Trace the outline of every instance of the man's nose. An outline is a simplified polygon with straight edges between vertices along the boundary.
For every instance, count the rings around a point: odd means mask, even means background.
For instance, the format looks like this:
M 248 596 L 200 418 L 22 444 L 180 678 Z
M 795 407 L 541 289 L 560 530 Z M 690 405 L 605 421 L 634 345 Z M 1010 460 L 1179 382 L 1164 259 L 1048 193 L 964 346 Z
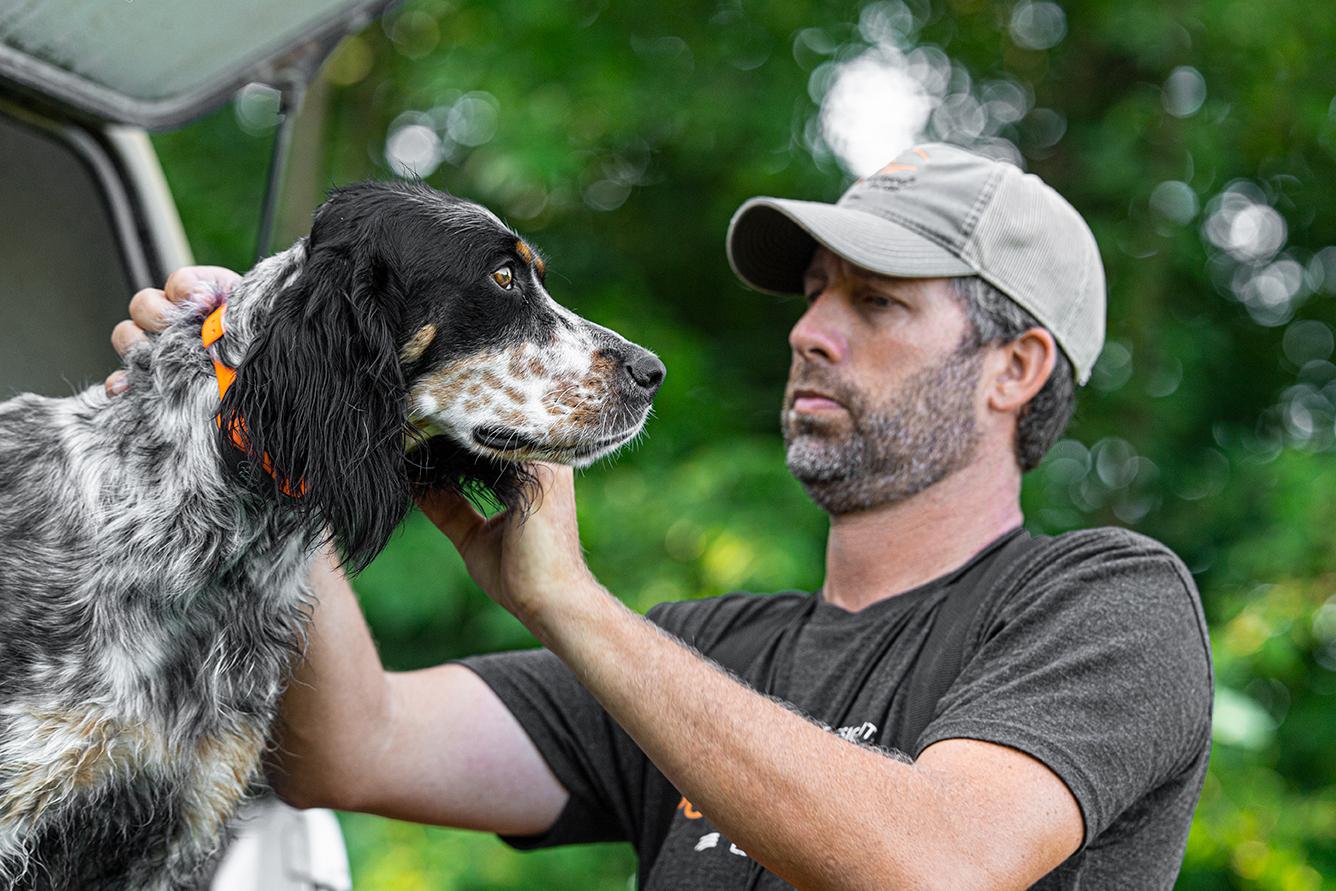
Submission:
M 819 360 L 835 363 L 842 361 L 847 353 L 847 341 L 841 332 L 836 319 L 838 313 L 837 300 L 829 295 L 821 294 L 813 301 L 791 330 L 789 338 L 790 346 L 795 353 L 810 361 Z

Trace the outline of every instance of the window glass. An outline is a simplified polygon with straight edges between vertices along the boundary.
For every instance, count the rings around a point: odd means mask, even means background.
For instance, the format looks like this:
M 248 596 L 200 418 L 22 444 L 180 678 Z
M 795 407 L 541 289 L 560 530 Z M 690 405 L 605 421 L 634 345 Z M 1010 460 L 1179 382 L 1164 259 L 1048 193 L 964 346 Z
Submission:
M 99 382 L 119 363 L 108 341 L 112 326 L 126 315 L 132 283 L 117 242 L 113 220 L 103 198 L 99 183 L 79 155 L 66 143 L 0 115 L 0 400 L 28 390 L 54 396 L 67 395 L 86 385 Z
M 208 89 L 235 77 L 241 70 L 275 56 L 308 36 L 311 31 L 369 5 L 363 0 L 153 0 L 0 0 L 0 43 L 134 99 L 148 102 Z

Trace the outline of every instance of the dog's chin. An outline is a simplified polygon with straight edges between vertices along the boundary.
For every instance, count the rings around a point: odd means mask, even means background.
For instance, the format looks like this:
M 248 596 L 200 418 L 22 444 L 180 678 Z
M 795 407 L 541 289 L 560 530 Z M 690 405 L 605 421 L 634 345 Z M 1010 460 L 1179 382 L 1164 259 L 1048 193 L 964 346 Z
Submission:
M 483 456 L 518 463 L 537 461 L 584 467 L 613 452 L 638 434 L 643 425 L 643 420 L 620 431 L 598 437 L 582 438 L 560 441 L 538 437 L 508 428 L 497 426 L 482 426 L 473 429 L 469 438 L 470 449 Z

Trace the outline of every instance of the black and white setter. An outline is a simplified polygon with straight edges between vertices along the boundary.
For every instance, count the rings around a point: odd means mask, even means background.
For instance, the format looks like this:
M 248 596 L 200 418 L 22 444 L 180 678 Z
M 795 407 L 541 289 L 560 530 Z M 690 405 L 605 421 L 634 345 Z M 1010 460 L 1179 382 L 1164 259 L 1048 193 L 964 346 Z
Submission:
M 171 327 L 127 355 L 128 393 L 110 400 L 99 387 L 62 400 L 25 395 L 0 404 L 0 889 L 194 889 L 203 883 L 239 802 L 257 782 L 279 696 L 300 652 L 309 605 L 308 569 L 322 542 L 331 540 L 354 570 L 380 552 L 421 486 L 492 492 L 506 505 L 523 508 L 528 460 L 587 465 L 639 433 L 665 370 L 651 353 L 557 305 L 544 289 L 544 262 L 528 244 L 484 208 L 416 184 L 367 183 L 337 190 L 317 212 L 309 237 L 254 267 L 227 298 L 211 294 L 181 308 Z

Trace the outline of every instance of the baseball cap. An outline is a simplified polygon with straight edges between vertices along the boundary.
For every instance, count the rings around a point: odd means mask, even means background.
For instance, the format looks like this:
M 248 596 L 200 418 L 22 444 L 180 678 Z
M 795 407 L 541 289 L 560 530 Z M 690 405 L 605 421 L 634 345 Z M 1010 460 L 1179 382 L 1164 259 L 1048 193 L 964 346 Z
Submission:
M 727 251 L 731 267 L 746 284 L 760 291 L 779 294 L 802 293 L 802 276 L 818 243 L 859 267 L 879 274 L 910 278 L 978 276 L 992 284 L 1046 327 L 1072 363 L 1078 383 L 1085 384 L 1103 345 L 1105 330 L 1105 277 L 1095 238 L 1079 213 L 1043 180 L 1016 167 L 952 145 L 933 143 L 910 148 L 874 174 L 854 183 L 835 204 L 768 197 L 750 198 L 733 216 L 727 235 Z

